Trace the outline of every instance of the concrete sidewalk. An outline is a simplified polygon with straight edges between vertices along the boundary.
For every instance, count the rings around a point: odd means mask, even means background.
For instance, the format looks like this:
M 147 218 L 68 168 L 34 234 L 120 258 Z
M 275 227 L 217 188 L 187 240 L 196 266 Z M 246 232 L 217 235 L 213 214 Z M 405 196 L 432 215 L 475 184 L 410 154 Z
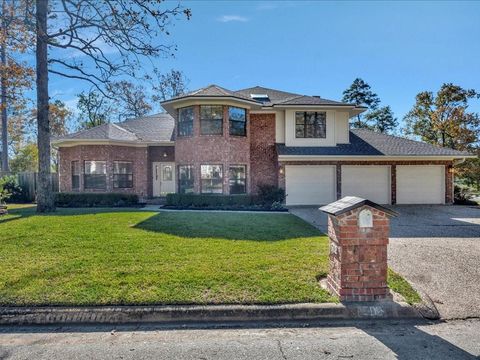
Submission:
M 40 360 L 91 359 L 101 360 L 114 359 L 133 359 L 137 360 L 160 359 L 196 360 L 201 359 L 236 360 L 278 360 L 361 359 L 376 360 L 477 359 L 480 355 L 480 320 L 434 323 L 423 321 L 360 321 L 323 323 L 299 322 L 292 324 L 279 323 L 273 325 L 258 323 L 240 327 L 228 328 L 216 326 L 186 327 L 164 327 L 156 325 L 100 326 L 0 327 L 0 359 L 19 360 L 33 359 Z

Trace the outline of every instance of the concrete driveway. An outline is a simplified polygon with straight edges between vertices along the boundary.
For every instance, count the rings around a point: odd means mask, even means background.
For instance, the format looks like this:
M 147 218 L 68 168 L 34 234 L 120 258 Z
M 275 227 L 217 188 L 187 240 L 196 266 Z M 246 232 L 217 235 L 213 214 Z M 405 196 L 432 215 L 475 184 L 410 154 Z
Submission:
M 400 215 L 392 220 L 388 260 L 391 268 L 402 275 L 417 289 L 427 294 L 435 304 L 442 318 L 447 319 L 460 319 L 472 317 L 480 317 L 480 207 L 460 206 L 392 206 Z M 316 208 L 292 208 L 291 212 L 325 232 L 327 224 L 327 217 Z

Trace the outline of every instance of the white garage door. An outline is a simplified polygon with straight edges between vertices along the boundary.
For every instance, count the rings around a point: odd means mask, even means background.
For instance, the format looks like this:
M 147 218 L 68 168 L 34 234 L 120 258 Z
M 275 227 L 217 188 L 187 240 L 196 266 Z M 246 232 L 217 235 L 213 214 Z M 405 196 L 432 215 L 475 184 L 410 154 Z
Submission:
M 397 204 L 441 204 L 445 203 L 445 170 L 444 166 L 433 166 L 418 165 L 414 166 L 396 166 L 397 190 Z
M 327 204 L 336 200 L 336 191 L 335 166 L 319 166 L 285 165 L 286 187 L 286 205 L 318 205 Z
M 376 166 L 372 165 L 358 166 L 350 166 L 342 165 L 342 197 L 347 196 L 356 196 L 373 201 L 379 204 L 390 204 L 390 166 Z

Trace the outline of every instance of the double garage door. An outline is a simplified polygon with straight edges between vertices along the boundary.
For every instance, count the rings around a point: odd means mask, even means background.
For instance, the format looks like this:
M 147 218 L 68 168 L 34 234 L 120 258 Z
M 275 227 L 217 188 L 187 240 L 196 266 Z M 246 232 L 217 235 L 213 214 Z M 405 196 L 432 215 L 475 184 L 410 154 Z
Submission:
M 327 204 L 336 200 L 336 167 L 332 165 L 287 165 L 285 169 L 286 183 L 287 205 L 316 205 Z M 445 185 L 444 166 L 396 166 L 396 174 L 397 204 L 443 204 L 445 199 Z M 391 204 L 391 167 L 387 165 L 341 165 L 341 196 L 357 196 L 368 199 L 380 204 Z

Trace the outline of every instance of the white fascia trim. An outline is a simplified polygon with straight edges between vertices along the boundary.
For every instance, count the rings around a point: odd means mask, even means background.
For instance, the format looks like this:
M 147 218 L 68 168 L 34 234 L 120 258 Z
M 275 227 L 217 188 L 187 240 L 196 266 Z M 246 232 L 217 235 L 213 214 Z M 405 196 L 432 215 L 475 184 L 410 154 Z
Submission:
M 160 146 L 174 146 L 175 142 L 174 141 L 162 142 L 144 142 L 140 143 L 124 141 L 104 140 L 61 140 L 57 141 L 51 141 L 52 146 L 59 147 L 57 148 L 64 147 L 70 147 L 82 145 L 113 145 L 122 146 L 137 147 Z
M 339 160 L 362 161 L 390 161 L 394 160 L 399 161 L 424 160 L 451 160 L 469 158 L 476 158 L 476 155 L 454 156 L 343 156 L 339 155 L 333 156 L 322 156 L 312 155 L 308 156 L 290 155 L 279 155 L 278 158 L 279 161 L 326 161 Z

